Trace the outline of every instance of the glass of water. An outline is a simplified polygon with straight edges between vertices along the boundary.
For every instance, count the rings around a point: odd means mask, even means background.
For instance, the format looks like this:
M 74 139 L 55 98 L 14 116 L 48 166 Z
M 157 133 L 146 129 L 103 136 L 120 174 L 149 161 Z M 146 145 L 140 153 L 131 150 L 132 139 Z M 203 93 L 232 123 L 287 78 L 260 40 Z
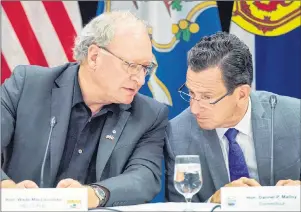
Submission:
M 179 193 L 183 195 L 186 201 L 186 207 L 185 211 L 192 211 L 191 204 L 192 197 L 198 192 L 199 192 L 202 186 L 202 177 L 200 160 L 198 155 L 178 155 L 175 159 L 174 181 L 174 185 L 176 189 Z

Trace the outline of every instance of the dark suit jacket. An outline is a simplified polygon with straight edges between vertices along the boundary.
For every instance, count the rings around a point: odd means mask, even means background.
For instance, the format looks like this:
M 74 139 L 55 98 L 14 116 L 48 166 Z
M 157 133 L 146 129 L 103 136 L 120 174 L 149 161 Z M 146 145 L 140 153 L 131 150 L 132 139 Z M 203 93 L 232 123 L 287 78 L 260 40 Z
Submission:
M 51 68 L 45 68 L 37 66 L 19 66 L 13 71 L 13 75 L 1 85 L 1 110 L 2 114 L 1 125 L 2 129 L 1 144 L 4 160 L 1 172 L 1 180 L 10 178 L 16 182 L 30 179 L 39 185 L 40 179 L 40 172 L 50 129 L 50 119 L 55 115 L 57 122 L 52 132 L 50 147 L 50 174 L 46 176 L 48 182 L 54 182 L 60 163 L 65 142 L 72 102 L 72 95 L 75 75 L 78 71 L 78 64 L 69 63 L 62 66 Z M 168 108 L 149 97 L 138 94 L 130 105 L 115 105 L 121 109 L 108 116 L 101 134 L 96 163 L 96 175 L 99 185 L 106 187 L 110 192 L 110 198 L 106 206 L 128 205 L 149 202 L 161 189 L 161 167 L 163 156 L 163 149 L 165 129 L 167 124 Z M 114 140 L 107 139 L 105 135 L 114 135 Z
M 195 155 L 199 155 L 202 169 L 203 184 L 201 190 L 193 197 L 193 201 L 204 202 L 219 189 L 229 182 L 228 175 L 219 139 L 215 130 L 205 130 L 200 128 L 195 118 L 188 108 L 172 120 L 170 122 L 167 128 L 167 133 L 168 137 L 165 148 L 166 160 L 166 200 L 176 202 L 184 201 L 184 197 L 176 191 L 173 184 L 174 167 L 176 155 L 185 155 L 190 154 Z M 301 134 L 300 100 L 293 98 L 277 95 L 278 102 L 275 109 L 274 130 L 274 178 L 276 183 L 280 180 L 290 179 L 295 180 L 301 180 L 301 141 Z M 261 91 L 257 91 L 251 93 L 251 119 L 255 152 L 259 179 L 259 183 L 263 186 L 270 186 L 271 148 L 271 108 L 269 102 L 269 98 L 272 93 Z

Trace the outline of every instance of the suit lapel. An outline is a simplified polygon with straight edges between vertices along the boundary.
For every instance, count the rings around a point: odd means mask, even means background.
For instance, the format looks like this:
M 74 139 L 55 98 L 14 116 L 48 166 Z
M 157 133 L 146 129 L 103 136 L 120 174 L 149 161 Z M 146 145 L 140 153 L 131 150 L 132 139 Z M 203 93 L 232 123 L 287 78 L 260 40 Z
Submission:
M 228 175 L 223 156 L 219 140 L 215 130 L 206 130 L 200 129 L 200 128 L 195 118 L 196 117 L 192 117 L 191 131 L 191 135 L 192 141 L 189 148 L 189 152 L 195 153 L 195 154 L 203 154 L 205 158 L 202 160 L 207 163 L 209 170 L 211 176 L 216 190 L 223 186 L 229 182 Z M 202 153 L 199 152 L 200 148 Z
M 72 103 L 73 91 L 75 74 L 77 74 L 78 66 L 71 66 L 61 74 L 61 76 L 57 78 L 56 83 L 58 87 L 52 89 L 52 96 L 51 103 L 52 101 L 51 110 L 51 117 L 56 117 L 56 124 L 53 130 L 50 143 L 50 159 L 51 173 L 50 171 L 51 179 L 51 183 L 52 185 L 56 177 L 62 155 L 63 152 L 67 134 Z
M 204 130 L 204 142 L 205 154 L 208 165 L 214 184 L 216 190 L 221 189 L 219 188 L 225 185 L 225 184 L 229 183 L 228 173 L 226 167 L 220 144 L 220 142 L 215 130 Z
M 251 95 L 252 107 L 252 111 L 251 115 L 252 123 L 253 139 L 255 148 L 255 152 L 257 164 L 257 168 L 259 177 L 260 185 L 265 186 L 270 185 L 270 178 L 271 154 L 271 150 L 270 139 L 271 141 L 270 132 L 271 127 L 270 124 L 270 119 L 266 118 L 264 110 L 261 103 L 256 95 L 253 92 Z
M 120 105 L 120 110 L 116 109 L 119 105 L 115 105 L 115 109 L 113 113 L 108 113 L 108 115 L 100 137 L 99 145 L 98 149 L 96 165 L 96 172 L 97 180 L 100 180 L 101 176 L 106 165 L 112 153 L 115 146 L 118 141 L 128 119 L 130 115 L 130 111 L 125 111 L 131 106 L 129 105 Z

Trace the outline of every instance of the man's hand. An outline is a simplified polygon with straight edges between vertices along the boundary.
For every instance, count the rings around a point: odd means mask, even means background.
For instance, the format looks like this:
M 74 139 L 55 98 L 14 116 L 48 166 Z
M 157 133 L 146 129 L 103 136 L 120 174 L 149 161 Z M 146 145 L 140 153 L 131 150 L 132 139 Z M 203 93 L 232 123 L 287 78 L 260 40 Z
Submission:
M 293 180 L 289 179 L 287 180 L 279 180 L 276 185 L 277 186 L 294 186 L 301 185 L 301 181 L 297 180 Z
M 17 184 L 16 187 L 17 188 L 39 188 L 37 184 L 35 182 L 28 180 L 24 180 L 26 181 L 23 181 Z
M 60 181 L 57 185 L 57 188 L 82 188 L 83 186 L 82 184 L 77 181 L 70 178 L 66 178 L 68 179 L 64 179 Z
M 85 186 L 83 185 L 79 182 L 70 178 L 62 180 L 58 183 L 57 188 L 87 188 L 88 192 L 88 207 L 89 209 L 96 208 L 99 204 L 99 200 L 91 186 Z
M 1 188 L 39 188 L 35 182 L 28 180 L 23 181 L 17 184 L 14 181 L 10 180 L 5 180 L 1 181 Z
M 256 180 L 247 178 L 245 177 L 243 177 L 239 179 L 231 182 L 230 183 L 225 185 L 225 187 L 246 187 L 261 186 Z M 211 203 L 221 203 L 221 193 L 219 189 L 218 191 L 216 191 L 214 195 L 213 195 L 211 199 Z
M 4 180 L 2 181 L 1 182 L 1 188 L 16 188 L 16 183 L 14 181 L 10 180 Z

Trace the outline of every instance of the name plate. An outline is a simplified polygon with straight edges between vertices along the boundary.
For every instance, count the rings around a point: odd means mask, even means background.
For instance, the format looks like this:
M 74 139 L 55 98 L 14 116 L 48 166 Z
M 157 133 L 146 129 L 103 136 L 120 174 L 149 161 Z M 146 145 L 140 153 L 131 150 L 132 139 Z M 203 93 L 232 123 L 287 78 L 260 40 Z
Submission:
M 88 193 L 86 188 L 41 188 L 37 189 L 1 189 L 1 211 L 88 211 Z
M 262 187 L 225 187 L 221 188 L 221 207 L 222 211 L 300 211 L 300 192 L 301 186 L 295 186 L 264 186 Z

